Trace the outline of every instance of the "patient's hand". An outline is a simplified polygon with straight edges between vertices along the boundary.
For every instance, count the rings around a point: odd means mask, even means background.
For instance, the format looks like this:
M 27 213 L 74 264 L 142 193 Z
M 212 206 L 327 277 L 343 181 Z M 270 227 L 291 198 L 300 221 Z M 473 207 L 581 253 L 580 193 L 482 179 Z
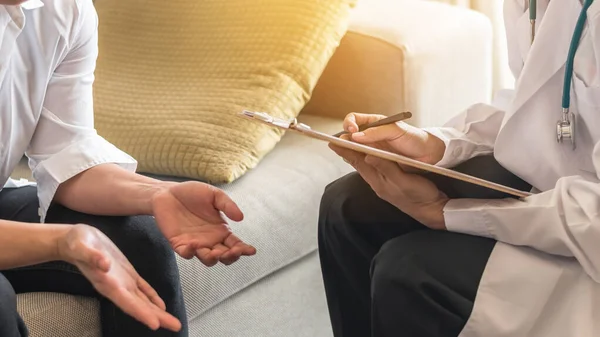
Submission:
M 207 266 L 215 265 L 219 261 L 227 265 L 236 261 L 242 256 L 248 256 L 256 254 L 255 248 L 243 242 L 233 234 L 222 216 L 221 212 L 233 221 L 239 221 L 243 220 L 243 214 L 236 204 L 222 191 L 210 185 L 198 182 L 185 182 L 170 185 L 156 194 L 152 201 L 153 212 L 159 228 L 171 244 L 174 250 L 183 258 L 190 259 L 195 256 Z
M 107 298 L 129 315 L 155 330 L 161 327 L 178 332 L 181 328 L 181 324 L 177 318 L 166 312 L 165 304 L 154 289 L 137 273 L 129 261 L 112 241 L 97 229 L 86 225 L 75 225 L 70 227 L 64 236 L 59 240 L 57 245 L 58 253 L 61 259 L 76 266 L 91 283 L 98 292 Z

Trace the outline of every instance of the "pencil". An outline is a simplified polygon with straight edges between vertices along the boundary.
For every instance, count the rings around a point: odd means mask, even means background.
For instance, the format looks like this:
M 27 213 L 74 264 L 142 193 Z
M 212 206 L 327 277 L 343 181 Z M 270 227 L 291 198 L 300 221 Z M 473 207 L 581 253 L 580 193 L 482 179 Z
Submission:
M 387 117 L 375 122 L 359 126 L 359 133 L 367 129 L 374 127 L 390 124 L 411 118 L 412 116 L 411 112 L 402 112 L 398 114 Z M 345 134 L 349 134 L 345 131 L 340 132 L 333 135 L 335 137 L 339 137 Z

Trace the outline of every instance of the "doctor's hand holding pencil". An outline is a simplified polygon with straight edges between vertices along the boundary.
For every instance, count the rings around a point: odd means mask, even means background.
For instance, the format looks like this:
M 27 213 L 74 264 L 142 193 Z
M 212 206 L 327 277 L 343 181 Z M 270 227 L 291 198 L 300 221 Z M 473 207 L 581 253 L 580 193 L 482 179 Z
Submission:
M 449 198 L 429 180 L 421 175 L 415 174 L 413 169 L 402 167 L 397 163 L 330 144 L 330 148 L 352 165 L 377 194 L 381 198 L 392 204 L 421 223 L 433 229 L 445 229 L 443 209 Z M 384 119 L 392 119 L 396 116 L 388 117 L 383 115 L 351 113 L 345 117 L 343 125 L 344 131 L 338 135 L 342 138 L 395 153 L 430 164 L 435 164 L 441 160 L 444 154 L 446 147 L 443 141 L 422 129 L 410 125 L 400 120 L 385 123 Z M 399 118 L 408 118 L 411 114 L 399 114 Z M 379 125 L 363 129 L 366 125 Z

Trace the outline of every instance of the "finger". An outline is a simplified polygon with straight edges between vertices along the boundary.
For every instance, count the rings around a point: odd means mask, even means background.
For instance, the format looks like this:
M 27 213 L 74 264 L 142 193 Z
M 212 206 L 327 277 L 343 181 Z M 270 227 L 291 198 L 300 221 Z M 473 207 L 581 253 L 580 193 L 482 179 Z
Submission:
M 138 280 L 137 284 L 139 289 L 151 302 L 162 310 L 166 310 L 166 306 L 164 302 L 155 290 L 155 289 L 150 286 L 144 279 L 138 276 Z
M 364 161 L 376 170 L 381 174 L 405 186 L 411 184 L 410 175 L 403 172 L 401 168 L 395 162 L 379 158 L 371 155 L 366 155 Z
M 426 172 L 424 170 L 410 166 L 403 164 L 399 164 L 398 162 L 398 165 L 400 168 L 404 173 L 417 174 L 422 174 Z
M 356 114 L 354 113 L 350 113 L 344 118 L 343 125 L 343 129 L 347 132 L 353 133 L 358 131 L 358 125 L 356 121 Z
M 376 168 L 369 164 L 365 160 L 366 156 L 359 152 L 350 163 L 370 187 L 375 190 L 380 189 L 381 185 L 385 183 L 385 179 L 382 175 Z M 354 152 L 354 151 L 344 149 L 343 151 L 349 151 Z
M 250 256 L 256 254 L 256 248 L 252 246 L 245 243 L 241 240 L 236 236 L 236 235 L 232 234 L 228 237 L 227 237 L 224 244 L 231 249 L 227 254 L 227 256 L 232 255 L 236 255 L 240 256 L 243 255 Z
M 150 300 L 140 289 L 135 289 L 134 293 L 138 300 L 149 309 L 154 315 L 157 319 L 160 327 L 173 331 L 179 331 L 181 328 L 181 324 L 179 320 L 170 314 L 166 312 L 166 308 L 161 308 L 157 306 L 153 303 Z
M 356 166 L 359 161 L 363 161 L 364 159 L 364 154 L 359 152 L 340 147 L 333 144 L 329 144 L 330 148 L 347 162 L 353 166 Z
M 218 261 L 218 259 L 211 255 L 211 249 L 207 248 L 201 248 L 196 250 L 196 255 L 199 260 L 204 264 L 209 267 L 214 266 Z
M 398 122 L 394 123 L 376 127 L 370 128 L 362 132 L 358 132 L 351 135 L 352 140 L 362 143 L 371 143 L 383 141 L 393 141 L 399 139 L 407 134 L 408 130 L 407 123 Z
M 171 314 L 156 307 L 155 306 L 155 311 L 158 319 L 160 323 L 160 326 L 166 329 L 177 332 L 181 330 L 182 326 L 181 322 L 175 317 Z
M 421 193 L 423 188 L 422 179 L 416 179 L 415 174 L 404 172 L 398 164 L 394 162 L 373 156 L 365 156 L 365 162 L 376 170 L 381 178 L 380 179 L 386 188 L 393 188 L 389 185 L 392 184 L 406 193 L 413 193 L 411 192 Z
M 255 248 L 240 241 L 233 245 L 233 246 L 230 250 L 221 256 L 220 262 L 226 265 L 230 265 L 239 260 L 242 255 L 249 256 L 253 255 L 257 252 Z
M 161 323 L 154 310 L 138 297 L 128 291 L 122 291 L 120 295 L 112 301 L 127 314 L 144 324 L 154 331 L 160 329 Z
M 196 250 L 193 247 L 189 245 L 183 245 L 174 248 L 175 252 L 183 258 L 189 260 L 193 258 L 196 254 Z
M 219 261 L 225 265 L 229 265 L 233 263 L 238 260 L 241 256 L 241 254 L 239 254 L 234 251 L 229 250 L 228 252 L 224 254 L 220 257 Z
M 244 216 L 242 212 L 237 205 L 226 193 L 219 189 L 214 188 L 214 205 L 216 209 L 222 212 L 230 219 L 234 221 L 239 221 L 243 220 Z
M 243 251 L 243 255 L 248 256 L 252 256 L 256 254 L 257 253 L 257 249 L 254 246 L 247 244 L 244 243 Z
M 232 264 L 236 262 L 240 259 L 240 256 L 232 256 L 230 257 L 222 257 L 220 260 L 220 262 L 227 266 Z
M 386 117 L 386 116 L 375 114 L 371 114 L 357 113 L 353 112 L 348 114 L 345 118 L 343 123 L 343 127 L 345 131 L 353 133 L 358 131 L 358 127 L 362 125 L 372 123 L 377 121 Z
M 232 248 L 234 252 L 238 252 L 239 250 L 241 256 L 251 256 L 256 254 L 256 248 L 243 242 L 240 242 Z
M 239 245 L 234 245 L 227 253 L 220 257 L 220 262 L 224 263 L 231 260 L 238 260 L 243 254 L 243 248 L 241 244 L 237 244 Z
M 229 251 L 229 248 L 222 244 L 218 244 L 216 245 L 215 245 L 210 253 L 211 256 L 218 260 L 220 260 L 220 258 L 221 256 Z

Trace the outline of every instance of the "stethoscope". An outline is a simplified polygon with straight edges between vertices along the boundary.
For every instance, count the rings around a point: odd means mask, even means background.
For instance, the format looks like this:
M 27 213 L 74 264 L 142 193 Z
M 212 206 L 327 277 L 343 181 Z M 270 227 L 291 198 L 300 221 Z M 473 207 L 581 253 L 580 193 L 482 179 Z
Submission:
M 557 142 L 562 143 L 564 139 L 570 141 L 573 149 L 575 149 L 575 121 L 573 113 L 569 111 L 570 105 L 570 91 L 573 72 L 573 66 L 575 55 L 584 27 L 585 22 L 587 18 L 587 11 L 594 0 L 584 0 L 583 7 L 577 22 L 575 28 L 568 53 L 565 69 L 562 98 L 562 118 L 557 122 L 556 129 Z M 533 43 L 535 36 L 536 6 L 538 0 L 529 0 L 529 14 L 531 25 L 531 42 Z

